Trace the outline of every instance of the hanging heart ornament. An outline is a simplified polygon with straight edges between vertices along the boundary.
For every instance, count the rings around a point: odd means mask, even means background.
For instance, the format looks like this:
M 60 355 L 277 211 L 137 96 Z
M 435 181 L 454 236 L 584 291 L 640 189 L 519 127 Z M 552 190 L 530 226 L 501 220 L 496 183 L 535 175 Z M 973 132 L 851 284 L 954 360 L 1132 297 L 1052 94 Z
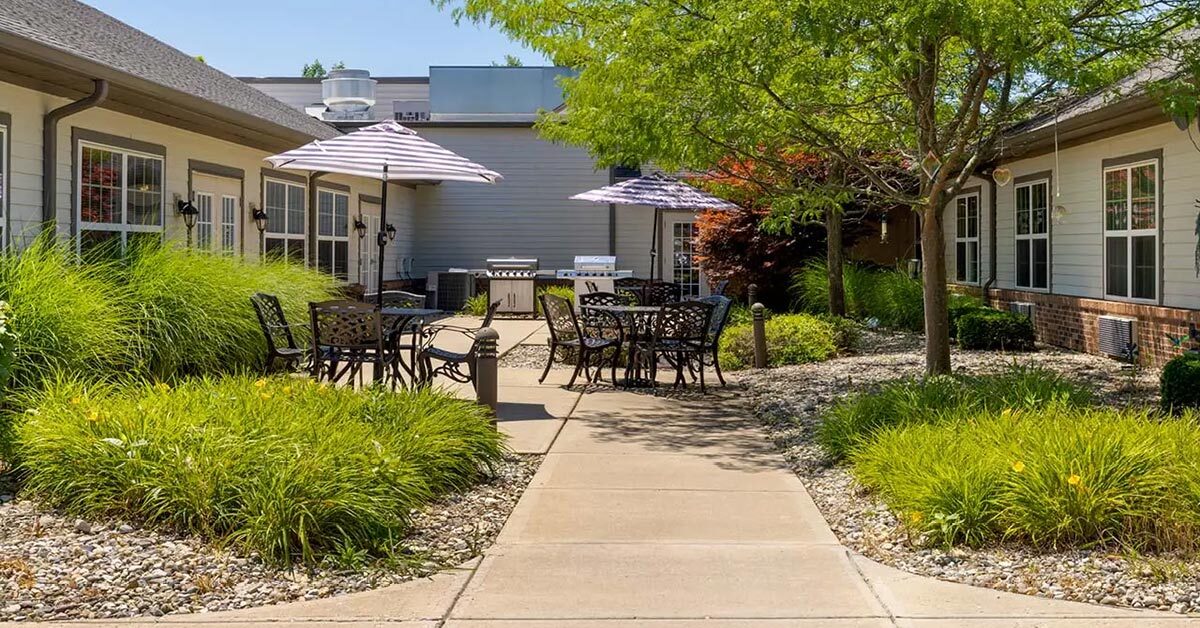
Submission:
M 1012 173 L 1008 168 L 1000 167 L 993 170 L 993 174 L 992 176 L 997 185 L 1003 187 L 1009 184 L 1012 180 Z

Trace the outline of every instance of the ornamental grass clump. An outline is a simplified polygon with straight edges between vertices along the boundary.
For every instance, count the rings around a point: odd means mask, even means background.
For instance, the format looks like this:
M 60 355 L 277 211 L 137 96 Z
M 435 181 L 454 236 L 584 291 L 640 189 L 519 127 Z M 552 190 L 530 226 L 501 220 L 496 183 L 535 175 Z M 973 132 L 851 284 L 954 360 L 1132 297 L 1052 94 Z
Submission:
M 913 278 L 901 270 L 873 268 L 855 264 L 846 264 L 843 268 L 847 316 L 862 320 L 873 320 L 883 327 L 919 331 L 923 328 L 923 291 L 920 279 Z M 810 313 L 829 313 L 827 267 L 823 261 L 815 261 L 806 266 L 793 277 L 791 289 L 799 308 Z
M 1130 412 L 1100 408 L 1078 408 L 1056 401 L 1045 408 L 998 412 L 964 412 L 949 421 L 886 428 L 853 456 L 853 471 L 859 483 L 877 492 L 907 528 L 933 543 L 978 545 L 1002 541 L 1017 541 L 1046 549 L 1099 546 L 1142 549 L 1195 551 L 1200 511 L 1200 468 L 1195 461 L 1200 451 L 1200 433 L 1194 413 L 1169 422 L 1151 411 Z
M 858 335 L 856 324 L 849 321 L 833 323 L 826 317 L 803 314 L 778 314 L 766 320 L 764 326 L 767 344 L 768 365 L 772 367 L 808 363 L 826 360 L 852 347 L 839 346 L 838 342 L 849 343 L 854 342 Z M 728 327 L 721 336 L 719 355 L 723 369 L 735 370 L 752 366 L 754 362 L 753 324 L 742 324 Z
M 332 276 L 279 260 L 260 263 L 238 257 L 161 245 L 148 245 L 132 251 L 116 280 L 126 285 L 137 320 L 137 331 L 142 343 L 142 361 L 147 372 L 156 378 L 167 379 L 180 375 L 228 373 L 258 367 L 266 353 L 265 340 L 249 297 L 258 292 L 273 294 L 278 298 L 290 323 L 307 323 L 308 303 L 335 298 L 338 294 L 338 282 Z M 296 340 L 302 343 L 308 339 L 298 333 Z
M 19 253 L 0 253 L 0 299 L 10 305 L 11 331 L 15 336 L 11 348 L 9 387 L 18 390 L 38 385 L 42 379 L 60 371 L 106 377 L 135 367 L 141 343 L 136 332 L 136 318 L 127 287 L 113 280 L 117 262 L 79 263 L 73 247 L 42 236 Z
M 444 493 L 465 488 L 487 474 L 501 461 L 505 448 L 486 411 L 476 404 L 426 389 L 396 393 L 379 390 L 359 392 L 287 377 L 260 379 L 236 375 L 219 379 L 197 378 L 177 384 L 88 385 L 72 379 L 60 379 L 27 403 L 31 407 L 15 430 L 26 491 L 69 514 L 84 517 L 115 516 L 151 526 L 196 534 L 221 544 L 257 552 L 273 563 L 314 562 L 341 552 L 363 552 L 383 558 L 394 554 L 407 530 L 410 512 Z
M 927 423 L 938 423 L 974 412 L 999 412 L 1006 409 L 1039 409 L 1055 401 L 1070 407 L 1086 407 L 1094 404 L 1094 397 L 1087 387 L 1050 369 L 1015 365 L 1001 373 L 975 376 L 959 375 L 889 381 L 876 389 L 850 395 L 840 400 L 823 415 L 818 431 L 818 441 L 833 459 L 842 459 L 872 440 L 876 433 L 886 428 Z

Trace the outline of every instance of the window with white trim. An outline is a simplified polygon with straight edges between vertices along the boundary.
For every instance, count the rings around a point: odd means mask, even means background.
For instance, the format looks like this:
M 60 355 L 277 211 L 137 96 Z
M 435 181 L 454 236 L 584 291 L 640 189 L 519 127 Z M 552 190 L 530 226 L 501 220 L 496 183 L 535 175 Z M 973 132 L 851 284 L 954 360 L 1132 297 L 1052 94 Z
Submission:
M 99 145 L 81 142 L 79 146 L 78 199 L 78 246 L 81 251 L 87 251 L 101 245 L 117 246 L 119 250 L 140 239 L 161 240 L 163 231 L 163 157 Z
M 1015 190 L 1015 201 L 1016 224 L 1015 234 L 1016 272 L 1015 285 L 1019 288 L 1038 290 L 1047 290 L 1049 286 L 1049 180 L 1044 179 L 1016 185 Z
M 0 125 L 0 251 L 5 250 L 8 240 L 8 226 L 9 214 L 7 209 L 8 205 L 8 187 L 9 183 L 8 172 L 8 128 L 4 125 Z
M 979 282 L 980 266 L 980 256 L 979 233 L 980 224 L 979 197 L 978 192 L 957 197 L 955 202 L 956 208 L 955 244 L 956 250 L 956 281 L 960 283 L 975 284 Z
M 222 198 L 220 228 L 220 251 L 224 253 L 233 253 L 236 245 L 238 197 L 224 195 Z
M 318 211 L 317 216 L 317 268 L 343 280 L 348 280 L 349 219 L 348 210 L 349 194 L 322 189 L 317 192 Z
M 202 250 L 208 250 L 212 248 L 213 230 L 213 195 L 208 193 L 195 193 L 195 205 L 198 211 L 196 225 L 196 247 Z
M 1158 221 L 1159 205 L 1159 160 L 1154 159 L 1104 169 L 1104 233 L 1105 295 L 1110 297 L 1149 301 L 1157 300 L 1159 268 Z
M 306 186 L 270 179 L 265 181 L 265 211 L 268 217 L 267 227 L 265 231 L 264 242 L 267 256 L 285 258 L 300 264 L 306 264 L 306 213 L 305 209 L 306 193 Z

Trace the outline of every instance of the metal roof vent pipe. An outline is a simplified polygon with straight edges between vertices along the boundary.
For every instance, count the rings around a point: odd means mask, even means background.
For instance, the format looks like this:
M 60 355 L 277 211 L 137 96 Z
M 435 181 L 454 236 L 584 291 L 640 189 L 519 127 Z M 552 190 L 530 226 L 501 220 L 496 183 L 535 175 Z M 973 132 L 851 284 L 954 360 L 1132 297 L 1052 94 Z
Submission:
M 370 78 L 370 73 L 365 70 L 343 69 L 331 71 L 322 82 L 322 92 L 323 102 L 328 110 L 325 115 L 325 119 L 350 120 L 370 120 L 370 109 L 376 102 L 376 81 Z
M 43 229 L 54 229 L 57 219 L 57 133 L 58 123 L 61 119 L 99 105 L 107 99 L 109 86 L 108 81 L 103 79 L 93 79 L 93 90 L 91 94 L 83 98 L 52 110 L 45 114 L 43 124 L 42 159 L 42 211 Z

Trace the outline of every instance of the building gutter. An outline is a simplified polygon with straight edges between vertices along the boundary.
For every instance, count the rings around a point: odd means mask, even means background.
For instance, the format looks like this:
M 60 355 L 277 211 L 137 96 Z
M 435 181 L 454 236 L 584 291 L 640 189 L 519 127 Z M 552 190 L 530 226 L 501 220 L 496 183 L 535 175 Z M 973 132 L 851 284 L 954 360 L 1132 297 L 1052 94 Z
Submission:
M 57 221 L 57 136 L 58 122 L 64 118 L 102 104 L 108 98 L 109 84 L 106 79 L 93 79 L 94 88 L 91 94 L 81 99 L 52 110 L 45 114 L 43 122 L 42 169 L 42 220 L 44 229 L 52 229 Z

